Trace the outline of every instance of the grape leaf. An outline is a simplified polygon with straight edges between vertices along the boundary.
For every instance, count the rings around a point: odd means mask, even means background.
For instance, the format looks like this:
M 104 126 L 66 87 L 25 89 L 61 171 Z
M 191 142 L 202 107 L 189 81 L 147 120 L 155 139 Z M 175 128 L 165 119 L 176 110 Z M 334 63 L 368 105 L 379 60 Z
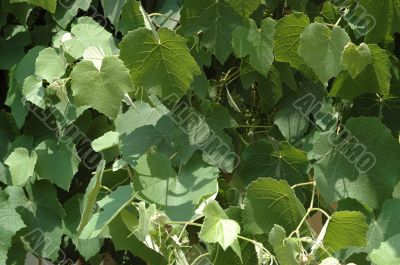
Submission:
M 297 241 L 293 238 L 286 238 L 286 232 L 284 228 L 278 225 L 274 225 L 269 234 L 268 242 L 272 245 L 275 254 L 277 259 L 280 264 L 294 265 L 298 265 L 297 257 L 301 250 L 301 247 Z
M 124 94 L 133 90 L 133 84 L 128 70 L 124 65 L 122 61 L 115 57 L 104 57 L 100 71 L 97 69 L 91 61 L 82 61 L 75 66 L 71 74 L 71 85 L 76 106 L 90 106 L 102 113 L 111 118 L 116 118 L 121 106 L 121 102 L 124 97 Z
M 307 181 L 307 176 L 308 162 L 306 153 L 291 146 L 290 144 L 283 142 L 276 146 L 264 140 L 259 140 L 252 143 L 246 147 L 241 156 L 241 168 L 238 174 L 244 182 L 246 184 L 250 184 L 250 182 L 260 177 L 270 177 L 285 180 L 292 185 Z
M 179 173 L 175 172 L 171 165 L 168 157 L 160 153 L 149 153 L 144 155 L 138 160 L 138 164 L 135 168 L 137 174 L 134 180 L 134 185 L 139 197 L 149 203 L 155 203 L 160 207 L 171 220 L 180 221 L 189 221 L 194 217 L 196 207 L 202 198 L 214 194 L 218 191 L 217 176 L 218 178 L 218 168 L 208 165 L 198 156 L 193 156 L 189 162 L 181 167 Z
M 303 206 L 296 196 L 293 189 L 288 185 L 286 181 L 280 181 L 269 178 L 259 178 L 248 186 L 244 203 L 243 221 L 245 231 L 255 234 L 269 233 L 275 224 L 282 226 L 286 231 L 294 231 L 305 214 L 305 210 Z
M 121 50 L 120 57 L 125 63 L 129 70 L 135 85 L 144 87 L 149 92 L 154 92 L 163 99 L 173 95 L 183 96 L 186 92 L 193 80 L 194 75 L 200 74 L 200 69 L 191 55 L 184 39 L 168 29 L 162 28 L 157 32 L 158 39 L 153 35 L 152 31 L 141 28 L 129 32 L 123 39 L 120 44 Z
M 121 31 L 123 35 L 125 35 L 130 31 L 140 27 L 144 27 L 145 23 L 144 22 L 143 16 L 140 10 L 140 2 L 135 0 L 127 0 L 125 4 L 122 9 L 121 17 L 118 25 L 118 29 Z
M 203 211 L 205 218 L 204 222 L 200 231 L 199 236 L 202 241 L 209 243 L 219 243 L 224 250 L 225 250 L 237 241 L 237 237 L 240 232 L 240 226 L 236 221 L 229 219 L 225 212 L 219 205 L 216 201 L 210 201 L 206 206 Z
M 41 7 L 44 9 L 45 9 L 52 13 L 55 13 L 57 5 L 57 0 L 23 0 L 30 4 Z M 11 0 L 10 2 L 12 3 L 17 1 L 19 0 Z
M 344 69 L 348 71 L 352 78 L 354 79 L 361 73 L 362 73 L 367 66 L 372 63 L 372 57 L 371 52 L 368 46 L 364 43 L 360 44 L 358 47 L 352 43 L 349 43 L 345 48 L 342 54 L 342 64 Z
M 35 149 L 35 151 L 38 157 L 35 168 L 36 173 L 38 174 L 40 179 L 47 179 L 54 183 L 61 188 L 68 191 L 72 180 L 74 176 L 78 170 L 78 166 L 80 162 L 80 159 L 74 145 L 60 142 L 56 142 L 51 140 L 47 140 L 40 143 Z
M 69 1 L 64 1 L 59 4 L 54 15 L 54 19 L 57 21 L 57 25 L 61 27 L 66 28 L 68 24 L 72 21 L 79 11 L 79 9 L 86 11 L 88 10 L 92 1 L 93 0 L 73 0 L 71 4 L 71 0 Z
M 37 159 L 37 155 L 34 151 L 30 152 L 25 148 L 16 148 L 7 158 L 4 163 L 8 166 L 11 174 L 11 181 L 10 185 L 17 185 L 21 186 L 25 184 L 31 176 L 33 176 L 34 169 Z
M 397 141 L 392 136 L 390 132 L 377 118 L 365 117 L 351 118 L 345 124 L 347 135 L 340 134 L 339 136 L 334 132 L 327 132 L 320 135 L 320 137 L 315 139 L 313 152 L 318 156 L 318 160 L 314 165 L 314 172 L 317 183 L 317 187 L 320 192 L 322 197 L 329 203 L 349 197 L 356 199 L 374 209 L 378 208 L 382 202 L 391 197 L 395 185 L 400 178 L 400 147 Z
M 323 244 L 324 248 L 331 253 L 347 248 L 356 246 L 358 247 L 362 247 L 367 245 L 367 238 L 366 236 L 368 227 L 366 223 L 366 217 L 362 213 L 358 212 L 344 211 L 339 211 L 341 212 L 336 212 L 330 217 L 325 236 L 324 235 Z
M 398 250 L 400 249 L 400 234 L 399 234 L 390 238 L 386 241 L 382 243 L 378 249 L 373 250 L 371 254 L 370 255 L 371 260 L 377 265 L 398 264 L 400 263 L 400 254 Z
M 308 66 L 312 68 L 322 83 L 325 83 L 333 77 L 337 76 L 341 69 L 341 55 L 345 47 L 350 41 L 350 39 L 345 30 L 339 27 L 334 27 L 331 31 L 326 25 L 318 23 L 314 23 L 307 26 L 304 31 L 300 36 L 299 51 L 300 56 L 304 59 Z
M 57 79 L 64 75 L 66 68 L 66 61 L 62 54 L 58 54 L 54 48 L 46 48 L 40 52 L 36 60 L 35 67 L 35 74 L 42 77 L 51 83 L 52 82 Z
M 389 95 L 391 75 L 390 69 L 391 63 L 385 50 L 381 49 L 376 45 L 368 45 L 372 56 L 372 63 L 370 64 L 354 79 L 345 71 L 341 72 L 334 82 L 330 95 L 339 97 L 350 100 L 360 95 L 367 93 L 378 93 L 384 95 Z
M 265 0 L 229 0 L 228 3 L 236 13 L 240 14 L 243 18 L 248 18 L 261 4 L 265 3 Z
M 261 23 L 261 27 L 258 28 L 254 20 L 249 20 L 249 25 L 236 28 L 233 32 L 232 46 L 236 56 L 240 58 L 248 56 L 250 65 L 261 74 L 266 75 L 270 69 L 274 60 L 273 49 L 273 39 L 275 32 L 275 21 L 271 19 L 264 19 Z
M 243 24 L 242 18 L 231 7 L 225 0 L 207 0 L 201 1 L 193 0 L 189 0 L 184 2 L 181 12 L 181 16 L 182 32 L 186 35 L 191 35 L 196 34 L 201 31 L 203 33 L 203 37 L 201 41 L 202 45 L 208 49 L 221 63 L 224 63 L 231 53 L 232 49 L 231 42 L 234 29 Z
M 79 237 L 81 239 L 90 239 L 98 237 L 101 233 L 112 220 L 118 215 L 120 211 L 128 205 L 132 200 L 134 195 L 133 192 L 133 187 L 130 185 L 126 185 L 124 186 L 120 186 L 114 191 L 109 194 L 99 201 L 97 203 L 101 210 L 93 215 L 82 231 Z

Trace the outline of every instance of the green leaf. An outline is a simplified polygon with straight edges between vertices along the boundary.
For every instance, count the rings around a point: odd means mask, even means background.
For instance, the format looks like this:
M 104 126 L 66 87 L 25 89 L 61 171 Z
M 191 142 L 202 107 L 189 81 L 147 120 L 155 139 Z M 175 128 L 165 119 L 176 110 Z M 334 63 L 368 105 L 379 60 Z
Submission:
M 210 201 L 206 206 L 203 211 L 205 219 L 201 228 L 199 236 L 202 241 L 209 243 L 219 243 L 221 247 L 225 250 L 237 241 L 237 237 L 240 232 L 240 228 L 239 224 L 235 221 L 228 218 L 224 211 L 219 205 L 216 201 Z
M 92 148 L 97 152 L 110 148 L 114 146 L 117 146 L 119 142 L 119 132 L 109 131 L 102 136 L 92 141 Z
M 335 131 L 323 133 L 318 138 L 314 140 L 314 147 L 313 152 L 317 155 L 318 160 L 314 165 L 314 172 L 317 183 L 317 188 L 328 204 L 348 197 L 356 199 L 374 209 L 378 208 L 381 203 L 392 196 L 395 185 L 400 178 L 400 147 L 396 139 L 393 138 L 389 130 L 376 118 L 363 117 L 358 118 L 350 118 L 347 122 L 341 134 L 337 135 Z
M 75 66 L 71 74 L 71 85 L 76 106 L 83 106 L 88 105 L 111 118 L 116 118 L 121 106 L 121 102 L 124 97 L 124 94 L 133 90 L 133 84 L 128 70 L 124 65 L 122 61 L 115 57 L 104 57 L 100 70 L 99 71 L 91 61 L 82 61 Z
M 161 153 L 148 153 L 139 158 L 137 166 L 135 168 L 137 175 L 134 179 L 134 185 L 139 197 L 149 203 L 155 203 L 160 207 L 171 220 L 180 221 L 189 221 L 194 217 L 196 207 L 202 198 L 215 194 L 218 190 L 217 177 L 218 179 L 218 168 L 208 165 L 197 155 L 193 156 L 185 166 L 183 164 L 178 174 L 172 167 L 169 158 Z
M 146 261 L 152 264 L 166 265 L 168 263 L 161 254 L 150 248 L 146 245 L 140 241 L 134 236 L 130 236 L 131 232 L 126 226 L 123 221 L 120 214 L 110 223 L 109 228 L 111 237 L 116 250 L 126 250 Z
M 358 8 L 356 8 L 355 13 L 356 20 L 356 24 L 365 28 L 365 33 L 367 33 L 364 40 L 368 43 L 380 43 L 385 39 L 386 35 L 390 35 L 391 33 L 400 31 L 400 25 L 399 27 L 400 17 L 400 2 L 397 0 L 383 0 L 379 3 L 375 1 L 367 0 L 360 0 L 360 4 Z
M 244 182 L 246 184 L 250 184 L 250 182 L 260 177 L 270 177 L 278 179 L 286 180 L 289 184 L 293 185 L 297 183 L 307 182 L 307 176 L 308 162 L 306 153 L 291 146 L 290 144 L 283 142 L 276 146 L 264 140 L 259 140 L 252 143 L 246 147 L 241 156 L 241 168 L 238 174 Z
M 54 15 L 54 19 L 57 21 L 57 25 L 65 29 L 68 25 L 75 17 L 78 13 L 79 9 L 86 11 L 88 10 L 92 1 L 93 0 L 72 0 L 74 2 L 72 3 L 71 4 L 71 0 L 66 3 L 69 3 L 67 4 L 59 4 Z
M 193 0 L 189 0 L 184 2 L 181 12 L 181 30 L 186 35 L 191 35 L 196 34 L 201 31 L 204 35 L 200 43 L 210 51 L 210 53 L 214 54 L 220 63 L 224 63 L 231 53 L 232 49 L 231 43 L 232 37 L 232 32 L 239 26 L 243 24 L 242 18 L 231 7 L 225 0 L 207 0 L 201 1 Z
M 0 191 L 0 233 L 2 240 L 0 244 L 0 260 L 1 260 L 0 264 L 4 264 L 7 260 L 7 254 L 12 245 L 12 239 L 15 234 L 20 230 L 25 227 L 26 227 L 20 215 L 16 212 L 16 206 L 8 199 L 9 195 L 4 191 Z
M 304 59 L 308 66 L 312 68 L 322 83 L 325 83 L 333 77 L 337 76 L 341 70 L 341 55 L 346 45 L 351 41 L 345 30 L 339 27 L 334 27 L 331 31 L 326 25 L 318 23 L 313 23 L 306 27 L 300 38 L 299 49 L 299 55 Z
M 30 4 L 41 7 L 42 8 L 47 10 L 52 13 L 55 13 L 57 5 L 57 0 L 23 0 Z M 14 1 L 16 0 L 11 0 L 11 4 Z
M 72 144 L 67 144 L 50 140 L 46 140 L 39 144 L 35 149 L 38 158 L 36 163 L 35 170 L 41 179 L 47 179 L 61 188 L 68 191 L 72 180 L 74 176 L 77 172 L 80 161 L 78 154 L 74 145 Z
M 125 35 L 130 31 L 140 27 L 144 27 L 145 23 L 144 22 L 143 16 L 140 10 L 140 2 L 135 0 L 127 0 L 125 4 L 122 9 L 121 18 L 118 25 L 118 29 L 122 32 L 123 35 Z
M 334 82 L 330 95 L 340 97 L 344 99 L 351 100 L 360 95 L 367 93 L 377 93 L 383 95 L 388 95 L 390 90 L 391 70 L 390 72 L 391 63 L 388 55 L 385 50 L 381 49 L 376 45 L 368 45 L 372 56 L 372 63 L 370 64 L 354 79 L 345 71 L 341 72 Z
M 284 228 L 278 225 L 274 225 L 272 229 L 269 234 L 268 242 L 272 245 L 277 260 L 279 264 L 292 265 L 298 265 L 297 257 L 301 251 L 301 246 L 295 238 L 286 238 L 286 232 Z
M 296 196 L 293 189 L 288 185 L 286 181 L 280 181 L 269 178 L 261 178 L 248 185 L 246 196 L 244 203 L 244 210 L 243 214 L 244 218 L 244 227 L 245 231 L 255 234 L 269 233 L 275 224 L 282 226 L 286 231 L 294 231 L 305 214 L 305 210 L 303 206 Z
M 150 30 L 141 28 L 130 32 L 124 37 L 120 44 L 121 50 L 120 58 L 124 61 L 129 70 L 135 85 L 143 87 L 148 93 L 152 92 L 163 98 L 173 95 L 183 96 L 186 92 L 193 80 L 194 75 L 200 74 L 200 70 L 193 57 L 192 57 L 184 39 L 168 29 L 163 28 L 158 31 L 159 40 L 155 38 Z
M 23 85 L 22 90 L 22 94 L 24 98 L 24 100 L 26 100 L 34 104 L 42 109 L 45 109 L 46 105 L 46 92 L 44 87 L 43 86 L 43 81 L 41 77 L 31 75 L 26 78 Z
M 83 207 L 81 212 L 82 214 L 79 225 L 78 226 L 77 231 L 81 232 L 86 225 L 89 221 L 92 216 L 92 214 L 94 207 L 95 206 L 98 194 L 101 188 L 102 179 L 105 167 L 105 162 L 106 161 L 102 160 L 97 167 L 95 175 L 93 176 L 88 185 L 83 199 Z
M 79 238 L 82 239 L 89 239 L 93 238 L 98 237 L 101 233 L 112 220 L 118 215 L 120 211 L 128 205 L 132 200 L 134 195 L 133 192 L 133 187 L 130 185 L 126 185 L 124 186 L 120 186 L 114 191 L 109 194 L 99 201 L 97 203 L 101 210 L 92 216 L 92 217 L 84 228 Z
M 78 194 L 73 197 L 67 201 L 64 205 L 64 207 L 66 214 L 63 220 L 63 231 L 72 241 L 80 255 L 84 257 L 87 260 L 99 253 L 101 246 L 101 242 L 99 238 L 95 238 L 86 240 L 79 239 L 79 235 L 77 230 L 79 223 L 81 219 L 81 215 L 83 204 L 83 198 L 82 194 Z
M 104 14 L 117 29 L 119 22 L 122 10 L 126 2 L 126 0 L 119 0 L 113 1 L 101 0 L 101 2 L 103 9 Z
M 236 13 L 240 14 L 243 18 L 247 18 L 261 5 L 265 3 L 265 0 L 229 0 L 228 3 Z
M 65 213 L 57 198 L 56 190 L 48 181 L 39 181 L 32 185 L 27 187 L 28 201 L 25 207 L 18 207 L 17 212 L 21 215 L 23 220 L 27 227 L 22 230 L 23 240 L 27 242 L 35 254 L 41 257 L 55 260 L 58 256 L 58 251 L 61 241 L 63 233 L 62 224 L 62 220 Z
M 366 235 L 367 233 L 368 227 L 366 223 L 366 217 L 362 213 L 358 212 L 344 211 L 336 212 L 330 217 L 325 236 L 324 235 L 323 244 L 324 247 L 329 253 L 333 253 L 337 251 L 351 247 L 362 247 L 367 245 L 367 239 Z
M 370 255 L 371 260 L 377 265 L 398 264 L 400 263 L 400 255 L 399 251 L 400 247 L 400 234 L 399 234 L 390 238 L 386 241 L 382 243 L 378 249 L 373 250 L 371 254 Z
M 11 175 L 11 181 L 10 185 L 14 185 L 23 186 L 33 174 L 35 166 L 37 159 L 37 155 L 34 151 L 30 152 L 24 148 L 16 148 L 8 157 L 4 162 L 9 168 Z
M 236 56 L 241 58 L 249 56 L 250 65 L 261 74 L 266 75 L 270 69 L 274 60 L 273 49 L 273 39 L 275 32 L 275 21 L 269 18 L 266 18 L 261 23 L 261 27 L 258 28 L 254 20 L 249 20 L 249 25 L 236 28 L 233 32 L 232 46 Z
M 291 67 L 301 71 L 308 67 L 305 63 L 304 59 L 299 55 L 298 50 L 301 35 L 305 29 L 310 23 L 309 17 L 302 13 L 296 13 L 284 17 L 277 22 L 276 26 L 276 30 L 274 42 L 274 52 L 276 61 L 289 63 Z
M 81 58 L 83 56 L 83 52 L 89 47 L 95 47 L 104 52 L 105 55 L 110 56 L 117 53 L 117 48 L 115 44 L 115 41 L 111 33 L 109 32 L 90 17 L 80 17 L 75 25 L 73 25 L 71 29 L 71 33 L 67 33 L 63 35 L 61 42 L 66 53 L 70 55 L 72 58 L 77 59 Z
M 64 75 L 67 65 L 64 57 L 60 54 L 58 54 L 54 48 L 46 48 L 40 52 L 36 60 L 35 69 L 35 75 L 40 76 L 50 82 L 50 83 Z
M 153 204 L 146 208 L 145 203 L 142 201 L 138 203 L 139 218 L 139 222 L 137 228 L 135 229 L 134 234 L 140 241 L 144 242 L 146 239 L 150 234 L 153 229 L 152 226 L 152 220 L 156 214 L 157 212 L 156 206 Z
M 371 52 L 369 48 L 365 43 L 361 43 L 358 47 L 352 43 L 349 43 L 345 48 L 342 55 L 342 64 L 344 69 L 348 71 L 352 78 L 354 79 L 361 73 L 362 73 L 367 66 L 372 63 L 372 57 Z

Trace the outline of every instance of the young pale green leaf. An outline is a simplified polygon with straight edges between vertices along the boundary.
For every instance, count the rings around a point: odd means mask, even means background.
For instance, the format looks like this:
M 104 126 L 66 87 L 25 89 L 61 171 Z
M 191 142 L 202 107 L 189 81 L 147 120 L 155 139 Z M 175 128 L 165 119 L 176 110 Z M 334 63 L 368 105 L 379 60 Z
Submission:
M 24 185 L 33 174 L 35 166 L 37 159 L 37 155 L 35 151 L 30 152 L 25 148 L 16 148 L 8 157 L 4 162 L 9 168 L 11 175 L 11 181 L 10 185 L 17 185 L 19 186 Z
M 351 100 L 360 95 L 367 93 L 377 93 L 383 95 L 388 95 L 390 91 L 391 70 L 390 72 L 391 64 L 390 59 L 386 51 L 380 48 L 376 45 L 368 45 L 372 56 L 372 62 L 354 79 L 345 71 L 341 72 L 334 82 L 330 95 L 340 97 L 344 99 Z
M 121 51 L 120 57 L 125 63 L 129 70 L 135 85 L 143 87 L 149 93 L 153 92 L 162 98 L 166 98 L 170 96 L 183 96 L 186 92 L 193 80 L 194 75 L 200 74 L 200 70 L 193 57 L 192 57 L 184 39 L 172 31 L 163 28 L 158 31 L 159 41 L 153 36 L 152 31 L 141 28 L 132 31 L 127 34 L 120 43 Z
M 379 119 L 370 117 L 350 118 L 345 125 L 345 129 L 338 135 L 334 131 L 324 133 L 314 140 L 314 147 L 313 152 L 317 155 L 318 159 L 314 166 L 314 172 L 317 183 L 317 188 L 328 204 L 348 197 L 356 199 L 374 209 L 378 208 L 387 199 L 391 197 L 396 184 L 400 179 L 400 146 L 397 140 L 393 138 L 390 131 L 381 123 Z
M 124 65 L 122 61 L 115 57 L 104 57 L 100 70 L 99 71 L 91 61 L 82 61 L 75 66 L 71 74 L 71 85 L 76 106 L 90 106 L 102 113 L 111 118 L 116 118 L 122 104 L 121 103 L 125 93 L 133 91 L 133 84 L 128 70 Z
M 301 246 L 297 240 L 293 238 L 287 238 L 286 232 L 284 228 L 278 225 L 274 225 L 271 231 L 270 230 L 268 241 L 271 245 L 273 247 L 276 258 L 279 264 L 292 265 L 299 265 L 297 257 L 301 251 Z
M 88 47 L 93 46 L 103 51 L 105 55 L 110 56 L 116 54 L 118 50 L 115 44 L 115 40 L 111 33 L 104 28 L 90 17 L 80 17 L 75 25 L 73 25 L 71 29 L 71 33 L 67 33 L 62 36 L 61 43 L 66 53 L 75 59 L 78 59 L 82 57 L 83 53 Z
M 275 28 L 276 22 L 268 17 L 261 22 L 261 28 L 258 28 L 254 20 L 249 20 L 249 24 L 246 26 L 240 26 L 233 31 L 233 37 L 232 44 L 235 55 L 240 58 L 249 56 L 250 65 L 261 74 L 266 75 L 270 69 L 274 60 L 273 49 L 273 40 L 275 32 Z
M 25 100 L 30 102 L 42 109 L 45 109 L 46 105 L 46 92 L 44 87 L 43 86 L 43 81 L 41 77 L 32 75 L 26 78 L 23 85 L 22 90 L 22 94 Z
M 367 245 L 367 239 L 366 235 L 367 233 L 368 227 L 366 223 L 366 217 L 362 213 L 358 212 L 344 211 L 339 211 L 341 212 L 336 212 L 330 217 L 325 236 L 324 235 L 323 244 L 324 248 L 330 253 L 334 253 L 337 251 L 351 247 L 363 247 Z
M 80 233 L 86 225 L 91 217 L 92 217 L 92 213 L 95 205 L 98 194 L 101 188 L 102 179 L 105 167 L 105 162 L 106 161 L 102 160 L 97 167 L 95 175 L 93 176 L 88 185 L 83 199 L 83 207 L 81 213 L 81 217 L 80 222 L 76 230 Z
M 351 41 L 345 30 L 339 27 L 335 27 L 331 30 L 326 25 L 319 23 L 313 23 L 306 27 L 300 37 L 299 50 L 299 55 L 304 59 L 308 66 L 312 68 L 322 83 L 325 83 L 333 77 L 337 76 L 341 70 L 341 55 L 346 45 Z
M 102 136 L 92 141 L 92 147 L 94 151 L 99 152 L 106 149 L 110 148 L 119 144 L 119 132 L 109 131 Z
M 400 264 L 400 255 L 398 251 L 400 248 L 400 234 L 399 234 L 390 238 L 386 241 L 381 244 L 378 249 L 373 250 L 370 255 L 371 260 L 377 265 L 399 264 Z
M 238 174 L 242 180 L 246 185 L 260 177 L 270 177 L 278 179 L 283 179 L 289 182 L 289 184 L 293 185 L 297 183 L 307 182 L 307 176 L 308 162 L 306 153 L 293 147 L 289 143 L 281 142 L 274 150 L 274 145 L 264 140 L 259 140 L 252 143 L 246 147 L 241 156 L 241 168 Z
M 275 224 L 282 226 L 286 231 L 294 231 L 305 214 L 305 209 L 295 194 L 293 189 L 288 184 L 286 181 L 280 181 L 269 178 L 259 178 L 248 186 L 244 203 L 243 221 L 245 230 L 248 232 L 255 234 L 269 233 Z
M 41 143 L 36 147 L 35 151 L 38 157 L 35 168 L 36 172 L 41 179 L 47 179 L 61 188 L 68 191 L 72 180 L 74 176 L 78 170 L 78 166 L 80 162 L 80 159 L 76 150 L 75 145 L 71 144 L 67 144 L 50 140 L 46 140 Z
M 66 61 L 62 54 L 58 54 L 54 48 L 46 48 L 40 52 L 36 60 L 35 67 L 35 75 L 39 76 L 46 80 L 50 83 L 64 75 L 67 66 Z
M 235 242 L 237 242 L 237 237 L 240 232 L 240 226 L 236 221 L 229 219 L 225 212 L 219 205 L 216 201 L 210 201 L 204 209 L 203 212 L 205 219 L 199 234 L 200 239 L 205 242 L 210 243 L 219 243 L 224 250 L 225 250 Z
M 152 219 L 153 219 L 157 212 L 156 205 L 153 204 L 146 208 L 145 203 L 142 201 L 138 203 L 139 219 L 139 223 L 137 227 L 134 232 L 134 234 L 141 242 L 145 241 L 148 236 L 149 236 L 151 231 L 153 230 L 152 223 Z
M 217 167 L 207 165 L 199 155 L 194 155 L 185 166 L 183 164 L 178 174 L 172 167 L 169 158 L 163 154 L 159 153 L 148 153 L 139 158 L 137 166 L 135 168 L 137 175 L 134 179 L 134 184 L 139 197 L 149 203 L 156 203 L 172 221 L 189 221 L 194 217 L 196 207 L 202 198 L 215 194 L 218 190 L 218 184 L 217 180 L 219 171 Z
M 181 12 L 181 22 L 182 32 L 186 35 L 198 34 L 198 32 L 203 32 L 203 37 L 201 43 L 205 47 L 213 54 L 214 54 L 221 63 L 224 63 L 231 53 L 232 49 L 231 43 L 232 37 L 232 33 L 237 27 L 243 24 L 242 17 L 230 7 L 234 3 L 228 4 L 231 1 L 219 0 L 205 0 L 201 1 L 195 0 L 189 0 L 184 2 Z
M 344 69 L 348 71 L 352 78 L 354 79 L 361 73 L 362 73 L 367 66 L 372 63 L 372 57 L 371 52 L 369 48 L 365 43 L 361 43 L 358 47 L 353 43 L 349 43 L 345 48 L 342 54 L 341 62 Z
M 124 186 L 120 186 L 105 197 L 99 201 L 97 203 L 101 210 L 93 215 L 82 231 L 79 237 L 81 239 L 89 239 L 98 237 L 101 233 L 107 226 L 120 212 L 123 209 L 133 200 L 134 194 L 132 185 L 126 185 Z

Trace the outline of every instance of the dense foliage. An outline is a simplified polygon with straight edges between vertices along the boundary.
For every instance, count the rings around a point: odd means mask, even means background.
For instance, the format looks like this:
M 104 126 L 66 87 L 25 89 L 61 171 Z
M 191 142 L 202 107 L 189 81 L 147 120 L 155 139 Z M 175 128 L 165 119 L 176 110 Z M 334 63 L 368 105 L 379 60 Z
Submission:
M 321 264 L 325 265 L 358 264 L 391 265 L 400 264 L 400 60 L 400 0 L 158 0 L 2 0 L 0 8 L 0 265 L 23 265 L 28 252 L 43 261 L 64 264 L 100 264 L 103 259 L 112 259 L 118 264 L 218 264 L 268 264 L 291 265 Z

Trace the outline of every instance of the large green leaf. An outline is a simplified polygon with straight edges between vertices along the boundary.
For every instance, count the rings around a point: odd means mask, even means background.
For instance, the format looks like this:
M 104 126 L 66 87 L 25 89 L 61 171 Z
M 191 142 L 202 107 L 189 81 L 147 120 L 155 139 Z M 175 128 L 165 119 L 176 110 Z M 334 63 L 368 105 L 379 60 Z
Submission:
M 149 203 L 155 203 L 163 210 L 170 219 L 178 221 L 190 221 L 194 216 L 196 207 L 202 198 L 215 194 L 218 190 L 218 185 L 217 181 L 218 173 L 218 168 L 208 165 L 197 155 L 193 156 L 187 164 L 182 166 L 178 173 L 173 169 L 168 157 L 160 153 L 149 153 L 144 155 L 138 160 L 138 164 L 135 168 L 137 175 L 134 179 L 135 190 L 138 192 L 138 196 Z
M 68 191 L 72 180 L 74 176 L 78 170 L 78 166 L 80 162 L 78 154 L 74 145 L 72 144 L 67 144 L 50 140 L 46 140 L 41 143 L 37 146 L 35 150 L 38 157 L 35 168 L 36 173 L 40 176 L 38 178 L 47 179 L 54 183 L 61 188 Z
M 265 3 L 265 0 L 229 0 L 228 3 L 232 8 L 234 10 L 244 18 L 248 18 L 260 5 Z
M 296 196 L 293 189 L 288 185 L 286 181 L 280 181 L 269 178 L 261 178 L 248 185 L 244 206 L 243 219 L 245 231 L 255 234 L 269 233 L 275 224 L 282 226 L 286 231 L 294 231 L 305 214 L 305 210 L 303 206 Z
M 251 66 L 261 74 L 266 75 L 270 69 L 272 65 L 274 59 L 273 50 L 273 39 L 275 32 L 275 21 L 271 19 L 266 19 L 261 22 L 261 26 L 262 27 L 258 28 L 254 20 L 249 20 L 249 25 L 239 27 L 234 30 L 233 35 L 232 45 L 236 56 L 240 58 L 244 57 L 249 56 L 249 61 Z
M 24 239 L 23 240 L 27 242 L 35 254 L 41 257 L 55 260 L 58 256 L 58 251 L 60 246 L 63 233 L 62 224 L 62 220 L 64 216 L 64 210 L 58 200 L 56 190 L 49 182 L 44 180 L 27 187 L 28 201 L 24 207 L 18 207 L 17 212 L 21 215 L 23 220 L 27 227 L 20 231 Z
M 324 248 L 330 253 L 333 253 L 342 249 L 350 247 L 362 247 L 367 245 L 367 238 L 366 236 L 368 227 L 366 223 L 366 218 L 361 212 L 339 211 L 341 212 L 336 212 L 330 217 L 325 236 L 324 235 L 323 244 Z
M 247 146 L 241 156 L 241 167 L 239 174 L 245 184 L 250 184 L 250 182 L 260 177 L 270 177 L 285 180 L 292 185 L 307 181 L 307 174 L 308 162 L 306 153 L 293 147 L 287 143 L 283 142 L 276 146 L 264 140 L 259 140 Z
M 313 23 L 306 27 L 300 38 L 299 51 L 300 56 L 304 59 L 308 66 L 312 68 L 323 84 L 332 78 L 337 76 L 341 70 L 341 55 L 345 47 L 350 41 L 350 39 L 345 30 L 339 27 L 335 27 L 331 30 L 326 25 L 318 23 Z
M 309 17 L 306 15 L 301 13 L 297 13 L 286 16 L 279 20 L 276 26 L 276 31 L 274 43 L 274 52 L 276 61 L 289 63 L 292 67 L 298 70 L 304 69 L 304 67 L 307 67 L 304 60 L 298 53 L 298 49 L 300 41 L 300 37 L 304 30 L 310 23 Z
M 12 239 L 15 234 L 20 230 L 26 226 L 21 218 L 21 217 L 16 210 L 17 205 L 9 201 L 9 196 L 6 191 L 0 191 L 0 235 L 2 239 L 0 246 L 0 265 L 6 264 L 7 258 L 7 254 L 9 250 L 12 245 Z M 8 192 L 13 192 L 13 190 L 8 190 Z
M 52 82 L 57 79 L 64 75 L 66 68 L 66 61 L 62 54 L 58 54 L 54 48 L 46 48 L 40 52 L 36 60 L 35 67 L 35 74 L 50 82 Z
M 391 70 L 390 72 L 391 63 L 388 55 L 385 50 L 381 49 L 376 45 L 368 45 L 372 56 L 372 61 L 354 80 L 350 74 L 345 71 L 341 72 L 334 82 L 330 95 L 339 97 L 350 100 L 360 95 L 367 93 L 376 93 L 384 95 L 388 95 L 390 90 Z
M 393 138 L 389 130 L 376 118 L 359 117 L 361 118 L 352 118 L 348 120 L 345 126 L 346 130 L 342 132 L 346 133 L 346 135 L 341 134 L 337 135 L 336 132 L 327 132 L 322 134 L 314 140 L 314 148 L 313 152 L 317 155 L 318 160 L 314 165 L 314 173 L 321 196 L 329 203 L 349 197 L 356 199 L 374 209 L 378 208 L 382 202 L 391 197 L 395 185 L 400 178 L 400 146 L 396 139 Z
M 121 18 L 118 25 L 118 29 L 125 35 L 130 31 L 140 27 L 142 27 L 145 25 L 143 17 L 143 15 L 140 10 L 140 2 L 136 0 L 127 0 L 125 4 L 122 9 Z
M 193 0 L 189 0 L 184 2 L 181 13 L 182 32 L 186 35 L 191 35 L 196 34 L 201 31 L 203 35 L 201 42 L 210 52 L 215 55 L 220 62 L 224 63 L 231 53 L 232 49 L 231 43 L 232 37 L 232 32 L 239 26 L 243 24 L 242 19 L 239 14 L 232 9 L 230 5 L 234 5 L 234 3 L 229 4 L 224 0 L 205 0 L 201 1 Z
M 84 60 L 75 66 L 71 74 L 71 85 L 76 106 L 90 106 L 102 113 L 111 118 L 116 118 L 122 104 L 122 99 L 124 98 L 124 94 L 133 90 L 133 84 L 128 70 L 124 65 L 122 61 L 115 57 L 104 57 L 100 70 L 98 70 L 92 62 Z
M 160 29 L 156 35 L 153 35 L 152 31 L 142 28 L 131 31 L 127 34 L 120 43 L 121 51 L 120 57 L 125 63 L 129 70 L 135 85 L 142 87 L 148 92 L 153 92 L 163 98 L 174 95 L 183 96 L 186 92 L 193 80 L 194 75 L 200 74 L 200 69 L 191 55 L 184 39 L 175 33 L 165 28 Z
M 205 218 L 204 222 L 201 229 L 199 236 L 202 241 L 209 243 L 219 243 L 224 250 L 226 249 L 237 241 L 237 237 L 240 232 L 240 226 L 236 221 L 229 219 L 225 212 L 219 205 L 216 201 L 212 201 L 207 204 L 203 211 Z
M 97 203 L 101 210 L 93 215 L 92 217 L 82 231 L 79 237 L 81 239 L 90 239 L 98 237 L 107 226 L 119 213 L 123 209 L 131 202 L 134 196 L 134 193 L 132 185 L 126 185 L 124 186 L 120 186 L 114 191 L 109 194 L 99 201 Z

